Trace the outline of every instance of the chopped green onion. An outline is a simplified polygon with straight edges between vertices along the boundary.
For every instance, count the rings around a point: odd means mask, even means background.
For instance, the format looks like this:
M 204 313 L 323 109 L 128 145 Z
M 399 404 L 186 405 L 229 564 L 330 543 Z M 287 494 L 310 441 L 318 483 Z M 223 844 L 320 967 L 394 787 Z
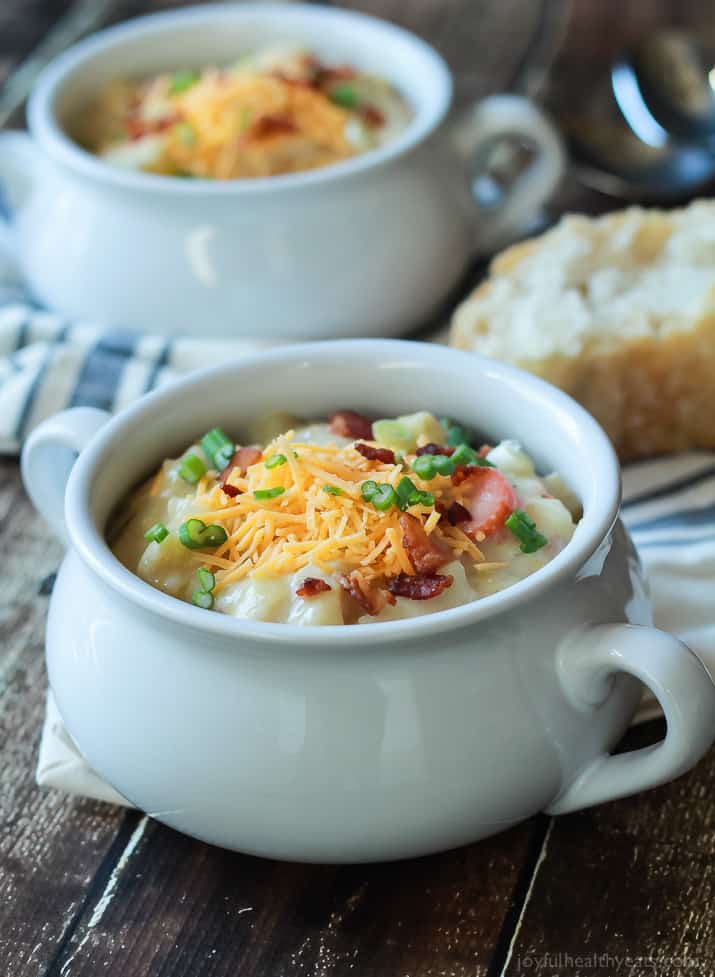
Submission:
M 276 467 L 281 466 L 287 462 L 287 457 L 283 454 L 275 454 L 268 457 L 265 462 L 265 466 L 268 470 Z
M 191 452 L 183 458 L 178 469 L 178 473 L 183 480 L 190 484 L 196 484 L 206 472 L 206 467 L 201 458 Z
M 205 434 L 201 440 L 201 444 L 204 451 L 214 467 L 219 471 L 225 468 L 230 462 L 235 450 L 235 446 L 233 442 L 221 428 L 216 427 Z
M 188 148 L 193 147 L 196 142 L 196 134 L 195 130 L 191 124 L 186 122 L 176 123 L 174 127 L 174 132 L 181 143 Z
M 411 466 L 414 473 L 424 480 L 428 481 L 434 478 L 436 474 L 436 469 L 433 460 L 435 456 L 429 454 L 425 454 L 416 457 Z
M 451 475 L 454 471 L 458 463 L 452 457 L 445 455 L 434 455 L 432 458 L 433 463 L 436 473 L 440 475 L 447 476 Z
M 426 454 L 415 457 L 411 467 L 413 471 L 421 478 L 425 480 L 430 480 L 438 474 L 445 476 L 451 475 L 454 471 L 457 464 L 452 457 L 444 455 L 432 455 Z
M 169 95 L 179 94 L 187 90 L 195 84 L 199 79 L 199 72 L 192 70 L 180 70 L 173 73 L 170 84 L 169 91 Z
M 327 484 L 323 486 L 323 491 L 330 495 L 337 496 L 341 496 L 344 494 L 342 489 L 336 486 Z
M 395 490 L 388 484 L 379 484 L 375 492 L 372 497 L 371 501 L 375 508 L 381 511 L 386 511 L 392 507 L 397 501 L 397 496 Z
M 224 528 L 218 525 L 206 525 L 202 520 L 194 518 L 188 520 L 181 525 L 179 531 L 179 538 L 182 544 L 188 548 L 193 549 L 208 547 L 217 547 L 226 541 L 228 537 Z
M 361 494 L 364 501 L 371 503 L 378 489 L 378 483 L 373 480 L 367 480 L 361 484 Z
M 203 609 L 210 610 L 213 608 L 214 600 L 213 595 L 210 591 L 202 590 L 195 590 L 192 595 L 192 603 L 198 607 Z
M 479 455 L 475 450 L 465 443 L 460 443 L 451 456 L 451 460 L 457 465 L 463 464 L 484 467 L 496 467 L 493 463 Z
M 144 534 L 144 538 L 152 542 L 160 543 L 169 535 L 169 531 L 163 523 L 157 522 L 148 529 Z
M 351 109 L 356 107 L 358 103 L 358 97 L 353 85 L 347 84 L 340 84 L 333 87 L 329 94 L 329 98 L 334 104 L 347 109 Z
M 468 445 L 470 441 L 469 432 L 463 427 L 451 419 L 445 417 L 440 420 L 440 423 L 446 432 L 446 441 L 449 446 L 457 446 L 463 443 Z
M 215 576 L 213 572 L 204 567 L 199 567 L 197 571 L 197 576 L 202 590 L 208 592 L 212 591 L 215 586 Z
M 522 509 L 515 509 L 505 521 L 506 526 L 521 542 L 520 550 L 524 553 L 532 553 L 548 544 L 548 539 L 538 532 L 535 522 Z
M 434 494 L 428 491 L 420 491 L 418 490 L 415 497 L 410 497 L 410 505 L 420 504 L 427 507 L 433 507 L 435 503 Z
M 401 511 L 405 511 L 411 503 L 409 499 L 419 491 L 409 477 L 404 476 L 399 482 L 396 489 L 397 505 Z
M 271 499 L 275 498 L 281 495 L 285 492 L 285 486 L 277 486 L 269 489 L 263 489 L 254 491 L 253 495 L 256 500 Z

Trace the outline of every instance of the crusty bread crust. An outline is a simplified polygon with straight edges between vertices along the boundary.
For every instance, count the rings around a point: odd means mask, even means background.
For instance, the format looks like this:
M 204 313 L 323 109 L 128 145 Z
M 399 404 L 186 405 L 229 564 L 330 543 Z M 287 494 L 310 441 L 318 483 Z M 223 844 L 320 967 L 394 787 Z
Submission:
M 602 337 L 585 343 L 576 355 L 552 355 L 538 360 L 508 355 L 503 357 L 558 386 L 584 405 L 603 426 L 624 461 L 670 452 L 694 449 L 715 449 L 715 287 L 703 316 L 684 323 L 684 328 L 664 330 L 640 337 Z M 450 339 L 451 346 L 479 352 L 481 339 L 492 327 L 482 313 L 471 312 L 494 286 L 495 278 L 511 274 L 520 262 L 540 248 L 549 248 L 548 235 L 512 246 L 493 260 L 489 277 L 454 315 Z M 665 211 L 644 212 L 643 226 L 633 243 L 639 261 L 651 260 L 670 233 L 671 224 Z M 622 212 L 605 218 L 615 232 L 628 212 Z

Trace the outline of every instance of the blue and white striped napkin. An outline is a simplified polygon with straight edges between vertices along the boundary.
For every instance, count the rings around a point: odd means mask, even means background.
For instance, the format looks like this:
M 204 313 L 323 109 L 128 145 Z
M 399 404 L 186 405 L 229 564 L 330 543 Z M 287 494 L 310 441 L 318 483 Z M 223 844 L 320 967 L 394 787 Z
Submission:
M 115 330 L 107 331 L 94 324 L 71 323 L 37 305 L 26 292 L 8 253 L 0 251 L 0 453 L 16 455 L 29 432 L 46 417 L 69 406 L 90 405 L 116 412 L 152 388 L 161 386 L 187 371 L 274 345 L 269 341 L 238 340 L 229 342 L 185 338 L 173 340 Z M 628 466 L 624 472 L 624 520 L 630 529 L 649 576 L 657 626 L 677 634 L 691 646 L 715 676 L 715 454 L 685 454 Z M 40 752 L 37 776 L 39 783 L 59 787 L 70 792 L 121 803 L 122 799 L 90 769 L 66 732 L 50 696 Z M 644 719 L 658 710 L 646 700 L 638 718 Z

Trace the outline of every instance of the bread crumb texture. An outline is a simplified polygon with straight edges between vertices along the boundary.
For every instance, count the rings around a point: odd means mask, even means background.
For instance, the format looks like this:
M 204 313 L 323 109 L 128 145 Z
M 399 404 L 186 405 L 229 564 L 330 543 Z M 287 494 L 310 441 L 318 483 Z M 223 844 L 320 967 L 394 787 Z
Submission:
M 605 428 L 623 460 L 694 448 L 715 448 L 715 201 L 703 200 L 674 211 L 632 208 L 594 219 L 570 214 L 544 236 L 512 246 L 492 260 L 489 277 L 454 313 L 450 338 L 451 345 L 515 364 L 553 382 L 583 404 Z

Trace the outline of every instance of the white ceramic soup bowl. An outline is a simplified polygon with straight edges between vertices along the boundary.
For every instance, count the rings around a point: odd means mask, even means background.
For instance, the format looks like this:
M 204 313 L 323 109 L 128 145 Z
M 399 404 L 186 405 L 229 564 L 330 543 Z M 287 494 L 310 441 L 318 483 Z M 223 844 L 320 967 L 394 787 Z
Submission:
M 134 804 L 163 822 L 212 843 L 260 855 L 307 861 L 362 861 L 407 857 L 460 845 L 506 828 L 538 811 L 566 812 L 653 786 L 682 773 L 702 755 L 715 737 L 715 687 L 699 660 L 677 639 L 650 627 L 650 610 L 635 552 L 618 518 L 619 471 L 610 443 L 592 418 L 566 396 L 530 375 L 491 361 L 439 347 L 396 341 L 327 342 L 281 349 L 188 377 L 113 418 L 95 409 L 74 408 L 48 421 L 31 436 L 23 455 L 24 482 L 37 507 L 70 545 L 51 598 L 47 635 L 47 657 L 51 686 L 68 729 L 93 767 Z M 389 416 L 425 408 L 460 419 L 495 440 L 517 436 L 543 471 L 558 470 L 581 497 L 585 513 L 570 543 L 550 564 L 507 590 L 464 606 L 415 619 L 369 625 L 304 627 L 241 620 L 199 609 L 157 591 L 119 564 L 104 541 L 105 526 L 118 501 L 161 462 L 217 423 L 240 437 L 242 425 L 277 408 L 316 418 L 342 407 Z M 668 720 L 667 736 L 656 748 L 609 756 L 609 750 L 628 726 L 642 691 L 641 681 L 653 690 Z
M 445 62 L 427 43 L 394 25 L 357 13 L 307 5 L 250 4 L 205 6 L 141 18 L 101 33 L 72 47 L 44 72 L 31 97 L 28 116 L 30 133 L 0 133 L 0 184 L 12 212 L 10 231 L 27 283 L 44 304 L 68 316 L 166 334 L 281 336 L 299 339 L 354 335 L 396 335 L 422 324 L 461 275 L 475 247 L 492 248 L 524 225 L 555 186 L 562 168 L 562 151 L 552 128 L 536 108 L 517 96 L 498 96 L 477 105 L 457 128 L 442 125 L 451 102 L 452 82 Z M 182 67 L 232 63 L 241 52 L 278 40 L 299 41 L 330 63 L 345 63 L 386 76 L 411 104 L 414 118 L 398 138 L 381 148 L 323 169 L 270 178 L 226 181 L 190 180 L 121 170 L 82 150 L 68 134 L 83 105 L 109 81 Z M 481 150 L 503 134 L 526 137 L 537 149 L 536 159 L 499 207 L 479 209 L 469 189 Z

